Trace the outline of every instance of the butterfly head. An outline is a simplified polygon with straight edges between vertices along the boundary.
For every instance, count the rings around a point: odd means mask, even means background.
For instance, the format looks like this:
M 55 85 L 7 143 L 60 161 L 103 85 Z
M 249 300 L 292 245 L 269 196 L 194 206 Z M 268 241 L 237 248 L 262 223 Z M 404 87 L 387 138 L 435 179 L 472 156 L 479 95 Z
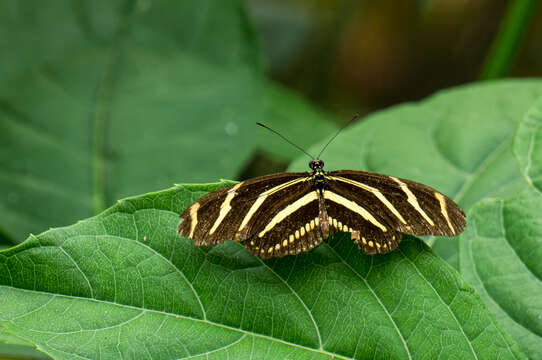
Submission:
M 309 167 L 315 172 L 317 172 L 322 171 L 324 164 L 324 163 L 322 160 L 318 159 L 316 160 L 311 160 L 309 163 Z

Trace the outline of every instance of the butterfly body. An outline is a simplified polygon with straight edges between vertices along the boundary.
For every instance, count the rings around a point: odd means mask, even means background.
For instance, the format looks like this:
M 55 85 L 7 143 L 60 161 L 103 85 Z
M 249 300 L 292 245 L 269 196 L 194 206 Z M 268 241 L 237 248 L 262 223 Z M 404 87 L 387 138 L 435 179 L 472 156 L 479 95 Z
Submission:
M 428 186 L 408 180 L 380 174 L 355 170 L 323 171 L 324 162 L 320 160 L 313 160 L 308 164 L 313 172 L 281 173 L 255 178 L 209 193 L 191 205 L 180 215 L 181 219 L 178 229 L 179 234 L 193 239 L 196 245 L 213 245 L 228 240 L 241 241 L 251 254 L 264 258 L 279 257 L 298 254 L 310 250 L 338 231 L 351 234 L 352 240 L 367 254 L 384 254 L 398 247 L 402 233 L 420 235 L 455 236 L 465 229 L 465 215 L 455 203 L 444 195 Z

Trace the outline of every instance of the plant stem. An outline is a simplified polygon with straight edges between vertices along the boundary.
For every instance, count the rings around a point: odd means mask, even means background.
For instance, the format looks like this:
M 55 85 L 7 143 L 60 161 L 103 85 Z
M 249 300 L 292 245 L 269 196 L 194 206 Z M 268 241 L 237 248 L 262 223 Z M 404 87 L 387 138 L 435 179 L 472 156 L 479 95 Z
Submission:
M 530 22 L 535 11 L 534 10 L 537 4 L 537 0 L 512 0 L 509 5 L 503 20 L 487 56 L 485 62 L 483 69 L 480 75 L 480 80 L 485 80 L 499 78 L 506 75 L 520 47 L 522 38 Z

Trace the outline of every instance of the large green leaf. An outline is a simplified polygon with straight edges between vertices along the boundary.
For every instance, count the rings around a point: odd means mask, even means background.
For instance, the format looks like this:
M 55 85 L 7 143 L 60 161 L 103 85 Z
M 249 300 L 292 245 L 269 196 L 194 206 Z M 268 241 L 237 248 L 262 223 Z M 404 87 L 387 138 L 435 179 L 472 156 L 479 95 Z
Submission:
M 272 118 L 280 107 L 280 115 L 272 125 L 282 127 L 298 118 L 304 118 L 297 126 L 301 145 L 307 145 L 330 133 L 334 126 L 300 99 L 269 83 L 260 72 L 259 51 L 242 7 L 235 0 L 183 1 L 130 1 L 104 2 L 87 0 L 77 2 L 76 6 L 66 1 L 50 1 L 46 10 L 31 3 L 15 1 L 0 3 L 0 43 L 5 51 L 0 60 L 0 77 L 6 85 L 0 89 L 0 186 L 6 195 L 0 199 L 0 233 L 13 242 L 25 238 L 29 232 L 40 232 L 51 226 L 65 225 L 100 212 L 119 198 L 169 186 L 180 181 L 214 181 L 218 178 L 235 178 L 265 140 L 273 136 L 253 123 Z M 296 150 L 281 146 L 266 148 L 273 153 L 281 152 L 286 159 L 297 155 Z
M 460 241 L 460 271 L 475 288 L 492 312 L 505 328 L 520 344 L 532 359 L 542 359 L 542 265 L 540 261 L 542 254 L 542 102 L 538 102 L 525 116 L 518 129 L 514 144 L 514 149 L 521 166 L 522 171 L 529 186 L 513 197 L 485 199 L 472 208 L 468 215 L 468 226 Z
M 406 237 L 398 250 L 384 256 L 366 256 L 345 236 L 339 236 L 309 253 L 266 261 L 250 256 L 240 244 L 231 242 L 209 248 L 195 248 L 192 241 L 176 234 L 179 213 L 198 197 L 225 184 L 186 185 L 125 200 L 97 216 L 68 227 L 54 229 L 30 238 L 18 246 L 0 252 L 0 326 L 8 333 L 35 344 L 40 349 L 58 359 L 89 358 L 134 358 L 165 359 L 187 357 L 195 358 L 342 359 L 430 359 L 434 358 L 477 359 L 509 359 L 524 358 L 517 344 L 501 329 L 473 289 L 445 262 L 437 256 L 419 239 Z
M 374 171 L 402 177 L 425 183 L 438 189 L 456 201 L 466 211 L 479 200 L 488 196 L 507 196 L 515 193 L 525 185 L 517 168 L 517 162 L 512 151 L 512 139 L 520 118 L 538 96 L 542 96 L 542 81 L 522 80 L 508 80 L 470 85 L 442 92 L 419 103 L 402 105 L 371 115 L 364 121 L 345 130 L 335 142 L 331 144 L 323 157 L 328 169 L 356 169 Z M 457 267 L 458 238 L 429 239 L 436 251 L 453 265 Z M 306 159 L 302 158 L 292 164 L 291 169 L 307 169 Z M 317 145 L 311 152 L 316 153 L 322 145 Z

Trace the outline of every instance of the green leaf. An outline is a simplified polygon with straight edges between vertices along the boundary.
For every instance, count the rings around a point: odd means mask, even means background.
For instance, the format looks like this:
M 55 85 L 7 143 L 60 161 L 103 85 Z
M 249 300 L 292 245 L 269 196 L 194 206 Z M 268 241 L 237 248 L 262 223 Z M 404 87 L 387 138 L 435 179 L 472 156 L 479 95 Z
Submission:
M 65 225 L 100 212 L 120 198 L 170 186 L 174 182 L 214 181 L 218 178 L 235 178 L 265 141 L 274 136 L 253 124 L 281 112 L 280 125 L 293 120 L 288 112 L 305 119 L 296 126 L 300 133 L 307 133 L 298 142 L 307 145 L 330 133 L 335 128 L 325 117 L 310 109 L 304 101 L 269 83 L 260 71 L 259 50 L 243 9 L 237 1 L 214 0 L 193 2 L 145 1 L 130 2 L 126 5 L 86 0 L 75 6 L 65 1 L 52 1 L 46 11 L 32 4 L 23 2 L 1 2 L 0 7 L 0 42 L 7 51 L 0 62 L 9 72 L 0 71 L 0 78 L 9 85 L 0 89 L 0 186 L 6 195 L 0 199 L 0 231 L 13 242 L 23 240 L 29 232 L 40 232 L 51 226 Z M 289 158 L 297 155 L 295 149 L 287 149 L 282 156 Z
M 463 359 L 509 359 L 524 358 L 517 344 L 501 329 L 473 289 L 457 273 L 417 238 L 406 237 L 398 250 L 384 256 L 366 256 L 345 236 L 339 236 L 309 253 L 266 261 L 250 256 L 240 244 L 231 242 L 208 248 L 195 248 L 191 240 L 177 236 L 178 214 L 192 202 L 207 192 L 229 184 L 181 185 L 172 189 L 124 200 L 101 214 L 68 227 L 54 229 L 30 238 L 16 247 L 0 252 L 0 329 L 32 343 L 55 359 L 92 358 L 227 358 L 366 359 L 430 359 L 440 357 Z
M 520 166 L 520 168 L 527 183 L 536 191 L 542 194 L 542 97 L 529 110 L 522 119 L 515 136 L 514 147 L 514 151 Z
M 460 241 L 460 270 L 463 275 L 475 288 L 494 315 L 511 335 L 518 341 L 528 355 L 533 359 L 542 358 L 542 283 L 542 265 L 540 261 L 542 254 L 542 194 L 541 190 L 542 168 L 542 100 L 527 112 L 519 126 L 514 143 L 514 150 L 528 184 L 528 188 L 509 198 L 485 199 L 472 208 L 468 215 L 468 226 Z
M 524 185 L 521 175 L 517 170 L 517 162 L 512 151 L 512 140 L 519 119 L 535 100 L 542 95 L 542 80 L 506 80 L 470 85 L 444 91 L 419 103 L 402 105 L 368 116 L 366 120 L 345 130 L 323 155 L 327 170 L 338 169 L 355 169 L 373 171 L 411 179 L 430 185 L 452 198 L 466 211 L 480 199 L 490 196 L 507 196 L 517 193 Z M 435 251 L 457 268 L 458 238 L 429 239 Z M 307 168 L 306 159 L 301 158 L 289 168 L 296 170 Z M 323 143 L 314 147 L 311 152 L 317 152 Z
M 3 360 L 15 360 L 19 359 L 30 360 L 50 360 L 51 357 L 31 347 L 19 345 L 4 344 L 0 343 L 0 358 Z
M 21 339 L 13 335 L 7 333 L 0 329 L 0 359 L 52 359 L 42 352 L 36 350 L 33 344 L 27 341 Z

